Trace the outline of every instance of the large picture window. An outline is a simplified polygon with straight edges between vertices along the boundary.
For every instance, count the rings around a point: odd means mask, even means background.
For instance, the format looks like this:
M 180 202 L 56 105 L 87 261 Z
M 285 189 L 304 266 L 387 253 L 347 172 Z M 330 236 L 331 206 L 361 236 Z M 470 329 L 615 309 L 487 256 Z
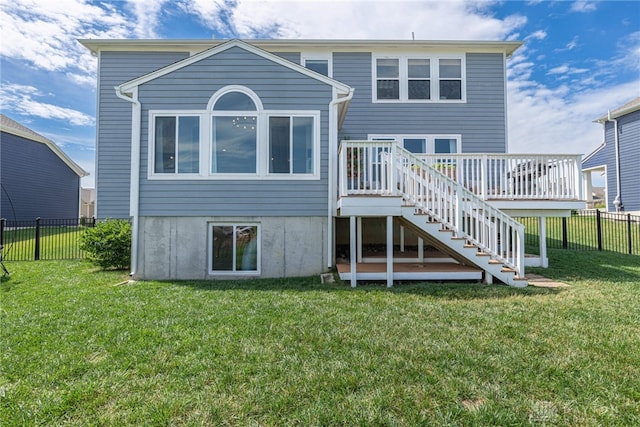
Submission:
M 258 224 L 210 224 L 209 236 L 210 246 L 210 274 L 230 273 L 247 274 L 256 274 L 260 272 L 260 229 Z
M 373 102 L 438 102 L 465 101 L 464 62 L 464 57 L 386 57 L 374 57 L 373 68 Z
M 200 130 L 200 116 L 156 116 L 154 123 L 155 142 L 154 153 L 154 172 L 158 174 L 199 174 L 199 152 Z
M 241 92 L 229 92 L 220 97 L 213 106 L 212 129 L 212 152 L 211 173 L 257 173 L 257 146 L 258 118 L 256 105 L 249 96 Z
M 243 86 L 228 86 L 217 91 L 210 99 L 206 110 L 188 110 L 180 111 L 150 110 L 149 117 L 148 179 L 154 179 L 282 179 L 315 180 L 320 178 L 320 134 L 321 112 L 314 110 L 265 110 L 258 95 Z

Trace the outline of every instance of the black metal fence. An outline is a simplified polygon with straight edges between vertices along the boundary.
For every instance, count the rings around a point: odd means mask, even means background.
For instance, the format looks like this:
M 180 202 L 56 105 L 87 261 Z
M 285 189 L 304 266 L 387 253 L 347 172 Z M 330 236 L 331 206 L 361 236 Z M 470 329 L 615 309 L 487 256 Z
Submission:
M 0 222 L 0 245 L 2 249 L 2 261 L 48 260 L 83 259 L 87 255 L 80 248 L 80 237 L 88 227 L 93 227 L 96 222 L 95 218 L 51 219 L 45 219 L 37 218 L 33 220 L 9 220 L 2 218 Z
M 609 213 L 596 210 L 575 211 L 570 217 L 550 217 L 546 219 L 547 243 L 548 248 L 580 250 L 587 250 L 608 251 L 636 255 L 640 255 L 640 216 L 623 213 Z M 538 253 L 539 225 L 538 218 L 518 218 L 518 220 L 525 225 L 525 244 L 528 252 Z
M 80 249 L 80 238 L 87 228 L 95 226 L 96 218 L 50 219 L 37 219 L 33 220 L 19 221 L 0 219 L 0 233 L 1 259 L 5 261 L 82 259 L 86 257 L 86 253 Z M 546 219 L 547 241 L 547 248 L 609 251 L 629 254 L 640 255 L 640 216 L 622 213 L 608 213 L 597 210 L 575 211 L 571 216 L 566 218 L 550 217 Z M 525 226 L 525 244 L 528 253 L 538 253 L 539 225 L 538 217 L 518 218 Z

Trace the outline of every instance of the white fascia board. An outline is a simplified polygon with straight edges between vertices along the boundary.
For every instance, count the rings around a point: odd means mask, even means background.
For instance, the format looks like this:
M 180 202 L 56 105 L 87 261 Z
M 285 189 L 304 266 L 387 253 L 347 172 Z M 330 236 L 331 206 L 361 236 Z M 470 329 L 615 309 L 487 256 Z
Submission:
M 39 135 L 23 132 L 18 129 L 0 126 L 0 131 L 5 132 L 32 141 L 42 143 L 48 147 L 70 168 L 80 177 L 88 176 L 89 174 L 70 158 L 52 141 Z
M 273 62 L 315 79 L 335 88 L 339 94 L 350 94 L 351 87 L 340 82 L 308 69 L 269 52 L 249 44 L 240 40 L 232 40 L 225 43 L 201 52 L 190 57 L 120 85 L 117 89 L 122 93 L 130 93 L 135 87 L 153 80 L 209 57 L 237 46 L 238 47 Z
M 362 52 L 383 49 L 401 50 L 412 49 L 497 53 L 504 53 L 508 57 L 524 43 L 520 41 L 489 41 L 467 40 L 355 40 L 338 39 L 336 40 L 308 39 L 245 39 L 242 42 L 270 51 L 287 51 L 293 49 L 305 50 L 314 48 L 327 49 L 333 52 L 340 51 L 358 51 Z M 225 44 L 231 40 L 193 39 L 154 39 L 78 39 L 80 43 L 94 53 L 101 51 L 173 51 L 198 52 Z

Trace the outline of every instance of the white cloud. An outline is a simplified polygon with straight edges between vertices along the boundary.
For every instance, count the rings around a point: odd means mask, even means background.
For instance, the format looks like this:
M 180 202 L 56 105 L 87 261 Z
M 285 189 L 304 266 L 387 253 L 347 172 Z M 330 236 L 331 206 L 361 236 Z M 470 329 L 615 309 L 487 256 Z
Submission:
M 547 73 L 549 75 L 555 75 L 560 74 L 564 75 L 573 74 L 580 74 L 585 73 L 590 71 L 589 69 L 583 68 L 573 68 L 566 64 L 550 69 Z
M 583 0 L 578 0 L 573 3 L 570 10 L 574 12 L 578 12 L 585 13 L 594 11 L 598 8 L 595 2 Z
M 312 2 L 278 1 L 260 2 L 249 0 L 226 1 L 184 0 L 181 4 L 181 8 L 197 15 L 203 23 L 213 30 L 220 31 L 230 37 L 251 38 L 265 37 L 280 38 L 379 39 L 410 39 L 414 33 L 416 39 L 471 39 L 476 40 L 505 39 L 526 22 L 526 18 L 519 15 L 512 15 L 502 19 L 495 18 L 487 12 L 490 2 L 470 2 L 366 1 L 362 0 L 340 1 L 319 0 Z
M 120 38 L 130 36 L 133 27 L 127 18 L 112 6 L 103 3 L 98 6 L 83 0 L 0 0 L 0 20 L 3 24 L 2 35 L 3 41 L 0 47 L 0 55 L 24 61 L 36 68 L 51 71 L 71 71 L 94 76 L 96 62 L 85 48 L 77 43 L 77 38 L 96 38 L 107 37 Z
M 135 17 L 135 25 L 134 33 L 137 38 L 157 38 L 156 29 L 158 19 L 163 7 L 168 0 L 127 0 L 129 9 L 131 9 Z
M 7 105 L 11 106 L 10 110 L 18 114 L 26 116 L 34 116 L 46 119 L 56 119 L 65 121 L 76 126 L 91 126 L 95 123 L 94 118 L 82 112 L 76 110 L 55 105 L 37 100 L 37 96 L 42 96 L 39 89 L 31 86 L 12 84 L 3 84 L 0 88 L 0 98 L 2 101 L 1 110 L 8 110 Z

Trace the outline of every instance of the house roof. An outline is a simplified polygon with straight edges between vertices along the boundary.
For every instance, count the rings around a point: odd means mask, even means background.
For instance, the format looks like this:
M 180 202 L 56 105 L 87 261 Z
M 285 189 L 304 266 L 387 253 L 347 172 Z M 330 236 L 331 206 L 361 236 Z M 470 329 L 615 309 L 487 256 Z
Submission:
M 276 63 L 311 77 L 335 88 L 338 94 L 344 96 L 348 95 L 352 90 L 350 86 L 294 63 L 274 54 L 240 40 L 231 40 L 191 56 L 185 59 L 172 64 L 124 83 L 116 88 L 122 93 L 130 93 L 133 88 L 182 68 L 206 58 L 235 47 L 238 47 Z
M 44 144 L 79 176 L 83 177 L 90 174 L 84 170 L 70 158 L 52 141 L 8 117 L 3 114 L 0 114 L 0 131 L 15 135 L 20 137 L 26 139 Z
M 628 114 L 636 111 L 640 109 L 640 97 L 638 97 L 625 104 L 611 111 L 595 120 L 594 119 L 594 123 L 605 123 L 609 118 L 614 119 Z
M 279 39 L 246 39 L 242 41 L 249 44 L 271 52 L 283 51 L 316 49 L 330 49 L 334 51 L 370 51 L 374 49 L 385 50 L 403 49 L 430 50 L 435 51 L 439 50 L 487 53 L 504 53 L 508 57 L 524 43 L 520 41 L 480 41 L 458 40 L 357 40 Z M 101 51 L 186 51 L 194 53 L 224 44 L 230 40 L 198 39 L 79 39 L 80 43 L 96 54 Z

